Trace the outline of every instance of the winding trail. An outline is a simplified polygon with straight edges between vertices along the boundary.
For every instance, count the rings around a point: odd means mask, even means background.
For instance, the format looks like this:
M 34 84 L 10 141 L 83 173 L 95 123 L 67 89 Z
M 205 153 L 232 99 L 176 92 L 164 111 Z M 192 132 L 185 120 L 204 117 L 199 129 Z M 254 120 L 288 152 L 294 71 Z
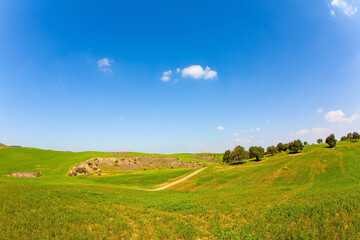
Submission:
M 173 186 L 177 184 L 185 181 L 190 178 L 199 173 L 208 167 L 204 167 L 204 168 L 199 169 L 186 176 L 168 184 L 164 185 L 164 186 L 153 189 L 148 189 L 134 188 L 130 188 L 126 187 L 129 189 L 145 191 L 153 192 L 154 191 L 159 191 L 164 190 Z

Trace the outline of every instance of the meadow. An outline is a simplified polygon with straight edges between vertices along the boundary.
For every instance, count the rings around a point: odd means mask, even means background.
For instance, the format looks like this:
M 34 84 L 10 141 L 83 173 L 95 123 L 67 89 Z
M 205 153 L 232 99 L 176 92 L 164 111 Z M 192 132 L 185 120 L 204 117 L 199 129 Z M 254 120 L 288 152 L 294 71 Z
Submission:
M 113 156 L 102 152 L 86 152 L 76 153 L 26 148 L 0 148 L 0 239 L 203 239 L 360 239 L 360 142 L 339 142 L 334 149 L 328 148 L 326 144 L 321 144 L 306 146 L 301 154 L 294 155 L 283 153 L 257 161 L 250 160 L 238 165 L 223 165 L 209 162 L 209 167 L 197 175 L 166 190 L 155 192 L 136 190 L 130 188 L 154 188 L 175 180 L 194 171 L 196 169 L 174 169 L 150 171 L 129 171 L 99 178 L 94 176 L 80 177 L 66 177 L 67 170 L 78 163 L 94 157 Z M 43 178 L 7 178 L 5 174 L 23 171 L 42 172 Z M 199 161 L 188 154 L 171 154 L 185 161 Z

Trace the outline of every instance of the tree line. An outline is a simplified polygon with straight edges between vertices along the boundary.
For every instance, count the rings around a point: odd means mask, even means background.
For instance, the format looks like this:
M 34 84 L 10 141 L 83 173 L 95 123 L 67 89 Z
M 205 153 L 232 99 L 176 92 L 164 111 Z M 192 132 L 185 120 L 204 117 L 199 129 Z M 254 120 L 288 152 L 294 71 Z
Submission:
M 303 142 L 298 139 L 288 143 L 284 143 L 280 142 L 275 146 L 267 146 L 266 153 L 264 148 L 260 146 L 251 146 L 248 151 L 242 146 L 236 146 L 233 151 L 228 150 L 224 152 L 223 159 L 223 163 L 244 163 L 248 159 L 255 158 L 256 161 L 260 161 L 266 154 L 273 156 L 278 153 L 289 151 L 289 153 L 297 153 L 302 151 L 305 145 L 308 145 L 307 141 Z M 355 141 L 359 141 L 360 137 L 359 133 L 355 132 L 353 133 L 349 133 L 345 136 L 341 137 L 341 141 L 347 141 L 345 140 Z M 334 134 L 330 134 L 325 141 L 329 146 L 331 148 L 335 147 L 337 141 Z M 323 143 L 323 139 L 319 138 L 321 139 L 317 139 L 317 143 L 319 144 Z

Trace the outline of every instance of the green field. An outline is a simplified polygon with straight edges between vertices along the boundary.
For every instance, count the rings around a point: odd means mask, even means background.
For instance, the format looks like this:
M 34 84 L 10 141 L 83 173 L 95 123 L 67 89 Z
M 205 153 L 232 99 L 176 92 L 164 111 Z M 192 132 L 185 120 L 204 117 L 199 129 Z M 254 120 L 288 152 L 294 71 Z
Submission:
M 326 144 L 306 146 L 302 154 L 294 155 L 282 153 L 259 162 L 251 161 L 238 165 L 222 165 L 213 163 L 206 169 L 188 180 L 163 191 L 149 192 L 128 188 L 154 188 L 175 180 L 195 170 L 193 169 L 175 169 L 151 171 L 124 171 L 108 176 L 67 177 L 67 171 L 73 166 L 92 157 L 113 156 L 105 153 L 95 152 L 77 153 L 50 151 L 28 148 L 0 148 L 0 239 L 203 239 L 360 239 L 360 142 L 338 142 L 335 149 L 327 148 Z M 41 172 L 44 176 L 40 178 L 11 178 L 3 175 L 23 171 Z M 197 161 L 187 154 L 172 154 L 186 161 Z

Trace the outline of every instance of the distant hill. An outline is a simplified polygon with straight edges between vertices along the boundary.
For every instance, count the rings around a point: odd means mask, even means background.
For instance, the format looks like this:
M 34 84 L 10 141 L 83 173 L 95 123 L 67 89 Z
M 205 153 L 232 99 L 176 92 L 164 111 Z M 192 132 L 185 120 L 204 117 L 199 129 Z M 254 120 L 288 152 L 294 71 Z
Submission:
M 0 143 L 0 147 L 8 147 L 4 144 Z

